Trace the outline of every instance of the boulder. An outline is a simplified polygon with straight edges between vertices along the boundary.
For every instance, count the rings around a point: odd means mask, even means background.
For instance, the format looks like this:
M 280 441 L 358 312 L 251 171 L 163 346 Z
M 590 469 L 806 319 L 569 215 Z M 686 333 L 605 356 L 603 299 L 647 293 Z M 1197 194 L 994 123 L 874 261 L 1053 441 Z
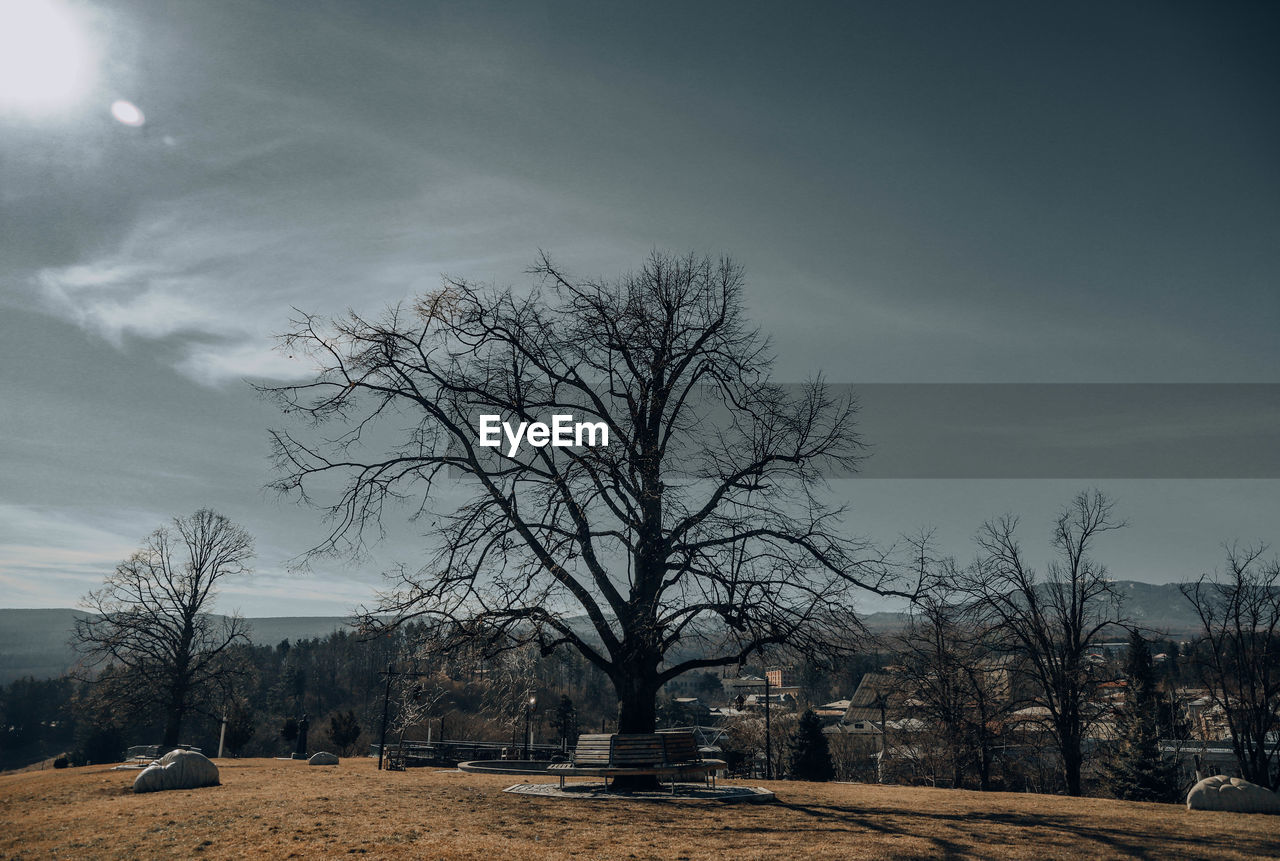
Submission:
M 220 784 L 218 767 L 201 753 L 177 749 L 166 754 L 139 773 L 133 784 L 134 793 L 194 788 Z
M 316 766 L 331 766 L 339 764 L 339 757 L 331 753 L 322 751 L 312 755 L 308 761 L 309 765 Z
M 1189 810 L 1211 810 L 1250 813 L 1280 814 L 1280 795 L 1264 787 L 1239 778 L 1231 778 L 1219 775 L 1206 778 L 1196 783 L 1189 792 L 1186 801 Z

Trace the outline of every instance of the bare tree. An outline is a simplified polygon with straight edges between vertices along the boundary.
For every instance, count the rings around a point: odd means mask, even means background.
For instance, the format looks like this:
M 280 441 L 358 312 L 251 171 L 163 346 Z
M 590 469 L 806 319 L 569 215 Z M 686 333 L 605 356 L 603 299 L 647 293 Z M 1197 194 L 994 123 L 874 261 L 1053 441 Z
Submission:
M 1280 790 L 1280 748 L 1273 739 L 1280 731 L 1280 560 L 1262 561 L 1267 545 L 1260 544 L 1250 547 L 1226 547 L 1227 571 L 1213 575 L 1203 574 L 1197 582 L 1179 587 L 1195 608 L 1203 626 L 1201 647 L 1192 650 L 1192 660 L 1213 702 L 1225 715 L 1233 749 L 1245 778 L 1255 783 Z
M 187 518 L 174 518 L 172 525 L 159 528 L 145 539 L 141 548 L 117 566 L 102 588 L 82 598 L 81 606 L 91 612 L 76 621 L 74 643 L 84 658 L 82 666 L 87 672 L 104 665 L 124 668 L 125 685 L 112 685 L 112 700 L 116 708 L 161 706 L 166 717 L 162 744 L 167 747 L 178 745 L 184 720 L 214 694 L 219 693 L 241 672 L 228 653 L 234 644 L 248 641 L 244 619 L 234 614 L 215 619 L 208 612 L 217 596 L 216 586 L 224 578 L 247 573 L 254 541 L 246 531 L 216 512 L 203 508 Z
M 483 686 L 482 710 L 502 731 L 502 738 L 510 740 L 514 748 L 523 748 L 529 739 L 522 737 L 522 729 L 534 704 L 538 688 L 537 680 L 538 660 L 536 649 L 531 646 L 505 651 L 487 667 Z
M 921 572 L 929 584 L 915 599 L 903 629 L 889 638 L 887 645 L 897 656 L 890 672 L 900 681 L 907 698 L 903 715 L 935 728 L 946 755 L 953 785 L 961 788 L 971 767 L 976 771 L 980 790 L 990 789 L 993 755 L 997 740 L 996 727 L 1012 705 L 1006 656 L 1000 653 L 995 639 L 999 633 L 986 630 L 981 610 L 958 588 L 964 577 L 952 559 L 930 560 L 926 542 L 916 542 Z
M 1015 534 L 1018 520 L 1011 515 L 986 523 L 977 538 L 981 554 L 964 579 L 966 588 L 987 615 L 991 629 L 1000 631 L 1023 657 L 1019 664 L 1030 678 L 1030 701 L 1047 710 L 1046 726 L 1054 736 L 1061 758 L 1067 794 L 1080 795 L 1085 741 L 1091 728 L 1106 714 L 1097 695 L 1099 684 L 1112 678 L 1089 658 L 1089 649 L 1109 627 L 1123 624 L 1120 595 L 1114 590 L 1106 568 L 1089 555 L 1098 536 L 1126 525 L 1114 517 L 1113 504 L 1101 491 L 1083 491 L 1058 515 L 1050 542 L 1057 557 L 1050 562 L 1043 578 L 1028 564 Z
M 402 766 L 405 761 L 404 737 L 412 730 L 417 731 L 420 727 L 430 734 L 429 722 L 448 694 L 448 690 L 439 678 L 421 677 L 416 664 L 409 664 L 414 668 L 395 678 L 393 715 L 388 729 L 397 736 L 396 747 L 398 764 Z
M 543 256 L 533 270 L 541 286 L 527 295 L 449 279 L 443 289 L 373 321 L 352 315 L 328 322 L 307 316 L 283 340 L 284 349 L 319 360 L 319 376 L 305 384 L 266 388 L 287 412 L 344 429 L 332 445 L 304 440 L 295 432 L 275 432 L 281 490 L 305 497 L 331 475 L 343 477 L 343 491 L 322 504 L 334 519 L 332 534 L 314 553 L 358 551 L 391 500 L 411 500 L 431 523 L 438 551 L 420 568 L 406 569 L 384 601 L 368 614 L 437 620 L 462 640 L 575 648 L 610 678 L 618 695 L 620 732 L 653 731 L 656 693 L 663 683 L 690 670 L 736 663 L 772 644 L 837 648 L 857 630 L 851 607 L 858 592 L 890 589 L 889 572 L 871 546 L 844 538 L 840 510 L 820 499 L 823 469 L 853 470 L 861 457 L 853 401 L 835 399 L 819 380 L 792 391 L 765 379 L 772 363 L 765 340 L 743 319 L 741 270 L 729 261 L 653 254 L 639 271 L 614 281 L 574 281 Z M 478 446 L 477 413 L 530 422 L 565 413 L 608 428 L 608 447 L 534 448 L 527 455 Z M 476 491 L 464 505 L 432 512 L 433 495 L 451 473 Z M 375 427 L 394 433 L 406 423 L 411 427 L 386 448 L 373 445 Z M 700 639 L 701 654 L 668 661 L 676 645 Z M 696 403 L 711 400 L 721 412 L 714 423 Z

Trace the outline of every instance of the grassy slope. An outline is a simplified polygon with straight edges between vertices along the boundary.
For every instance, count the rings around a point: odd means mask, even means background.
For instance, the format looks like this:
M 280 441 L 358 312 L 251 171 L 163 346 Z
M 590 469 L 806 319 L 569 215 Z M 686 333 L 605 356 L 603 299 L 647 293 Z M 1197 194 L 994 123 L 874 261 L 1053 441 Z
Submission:
M 516 778 L 429 770 L 378 773 L 369 760 L 348 760 L 335 769 L 271 760 L 222 760 L 222 787 L 134 796 L 126 790 L 135 774 L 100 767 L 0 775 L 0 858 L 269 858 L 384 857 L 500 859 L 602 858 L 771 859 L 802 857 L 845 858 L 1078 858 L 1117 857 L 1258 858 L 1280 853 L 1280 818 L 1190 811 L 1176 806 L 1038 796 L 857 785 L 772 783 L 780 804 L 726 805 L 710 802 L 558 801 L 500 793 Z

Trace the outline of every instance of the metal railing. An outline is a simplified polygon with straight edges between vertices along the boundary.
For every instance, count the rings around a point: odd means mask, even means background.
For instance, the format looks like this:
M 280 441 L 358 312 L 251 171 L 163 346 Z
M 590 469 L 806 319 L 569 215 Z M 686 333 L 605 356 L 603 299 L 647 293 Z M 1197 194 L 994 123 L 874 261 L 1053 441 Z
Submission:
M 396 767 L 408 767 L 433 765 L 454 766 L 461 762 L 478 760 L 524 759 L 525 745 L 500 742 L 472 741 L 468 740 L 420 741 L 408 741 L 388 743 L 382 751 L 377 743 L 370 745 L 370 756 L 377 757 L 382 754 Z M 536 760 L 550 760 L 557 755 L 564 755 L 561 746 L 557 744 L 535 744 L 529 747 L 529 758 Z

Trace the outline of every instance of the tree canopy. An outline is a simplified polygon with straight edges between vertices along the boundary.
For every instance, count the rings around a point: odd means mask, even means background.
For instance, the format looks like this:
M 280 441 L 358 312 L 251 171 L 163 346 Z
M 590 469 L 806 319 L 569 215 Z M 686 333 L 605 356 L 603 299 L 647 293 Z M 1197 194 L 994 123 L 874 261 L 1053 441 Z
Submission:
M 618 691 L 622 731 L 652 731 L 656 691 L 664 682 L 692 669 L 736 663 L 773 643 L 831 651 L 849 645 L 859 626 L 852 611 L 858 594 L 892 589 L 890 570 L 874 546 L 846 537 L 842 508 L 824 502 L 821 486 L 825 469 L 855 470 L 863 452 L 855 427 L 856 402 L 833 398 L 819 378 L 790 388 L 768 380 L 772 360 L 766 339 L 746 321 L 742 270 L 730 260 L 653 253 L 638 270 L 613 280 L 574 280 L 544 255 L 531 270 L 538 286 L 522 293 L 449 278 L 443 288 L 370 320 L 353 313 L 334 320 L 304 315 L 282 340 L 284 349 L 316 359 L 318 371 L 309 382 L 263 389 L 287 412 L 338 430 L 326 441 L 311 431 L 277 430 L 278 489 L 315 502 L 332 516 L 333 531 L 315 553 L 357 552 L 379 532 L 388 503 L 407 502 L 427 526 L 434 551 L 399 571 L 395 586 L 367 616 L 373 625 L 385 614 L 431 622 L 459 642 L 574 647 L 607 674 Z M 565 413 L 608 428 L 609 446 L 534 447 L 525 453 L 480 446 L 476 419 L 481 413 L 529 423 Z M 446 483 L 473 491 L 461 506 L 437 504 Z M 336 476 L 342 489 L 323 497 L 327 480 Z M 675 648 L 698 640 L 697 654 Z

